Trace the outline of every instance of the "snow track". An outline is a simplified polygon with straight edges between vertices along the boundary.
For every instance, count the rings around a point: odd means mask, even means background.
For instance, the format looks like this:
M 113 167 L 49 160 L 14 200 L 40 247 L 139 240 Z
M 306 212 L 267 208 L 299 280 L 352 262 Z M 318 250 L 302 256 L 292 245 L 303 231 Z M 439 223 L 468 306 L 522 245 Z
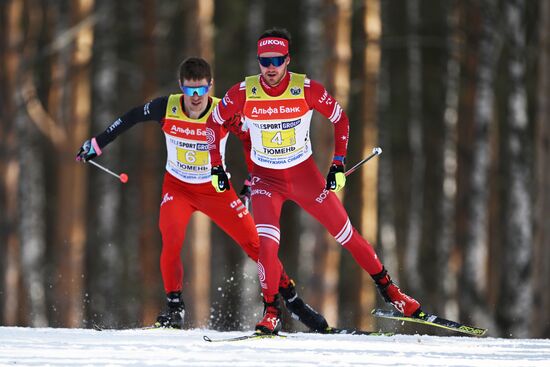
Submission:
M 550 339 L 510 339 L 459 337 L 443 337 L 420 335 L 373 336 L 294 334 L 288 338 L 249 340 L 233 342 L 211 343 L 203 341 L 203 334 L 214 339 L 242 335 L 247 332 L 219 332 L 203 329 L 179 331 L 173 330 L 107 330 L 4 327 L 0 327 L 0 366 L 7 366 L 224 366 L 294 366 L 484 366 L 512 367 L 523 366 L 550 366 Z

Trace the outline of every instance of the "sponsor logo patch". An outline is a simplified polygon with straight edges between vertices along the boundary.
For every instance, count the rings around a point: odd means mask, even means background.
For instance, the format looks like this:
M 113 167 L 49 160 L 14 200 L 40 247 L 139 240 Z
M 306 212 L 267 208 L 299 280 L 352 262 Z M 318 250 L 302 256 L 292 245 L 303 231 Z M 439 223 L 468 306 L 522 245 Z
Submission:
M 328 197 L 329 193 L 330 192 L 326 189 L 323 189 L 323 190 L 320 194 L 315 200 L 316 202 L 321 203 Z
M 259 46 L 277 45 L 281 46 L 285 46 L 285 44 L 283 41 L 274 39 L 265 39 L 259 42 Z
M 297 87 L 293 87 L 290 89 L 290 93 L 295 96 L 299 95 L 301 92 L 301 88 Z
M 251 193 L 252 196 L 257 195 L 264 195 L 268 197 L 272 197 L 272 193 L 264 189 L 253 189 L 252 188 Z
M 161 207 L 166 203 L 173 200 L 173 195 L 172 197 L 169 193 L 165 193 L 165 194 L 160 205 Z

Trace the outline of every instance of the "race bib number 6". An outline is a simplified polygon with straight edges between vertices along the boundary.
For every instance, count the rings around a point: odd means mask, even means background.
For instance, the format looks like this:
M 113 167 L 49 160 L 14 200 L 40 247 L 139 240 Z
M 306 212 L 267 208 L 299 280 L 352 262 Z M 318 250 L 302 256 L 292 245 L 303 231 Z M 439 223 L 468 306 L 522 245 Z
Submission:
M 178 161 L 188 165 L 201 166 L 207 165 L 209 157 L 208 156 L 208 152 L 204 151 L 188 150 L 180 148 L 177 148 L 177 157 Z

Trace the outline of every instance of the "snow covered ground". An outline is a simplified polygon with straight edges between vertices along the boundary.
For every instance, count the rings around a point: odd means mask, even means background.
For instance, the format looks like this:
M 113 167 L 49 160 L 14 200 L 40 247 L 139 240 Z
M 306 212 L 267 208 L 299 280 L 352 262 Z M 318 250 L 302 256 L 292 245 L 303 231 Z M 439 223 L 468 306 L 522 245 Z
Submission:
M 213 339 L 240 335 L 244 332 L 222 332 L 200 329 L 182 331 L 170 330 L 149 330 L 97 331 L 89 329 L 63 329 L 40 328 L 0 327 L 0 366 L 226 366 L 238 367 L 243 366 L 348 366 L 352 365 L 371 366 L 491 366 L 505 367 L 532 366 L 550 366 L 550 339 L 508 339 L 461 337 L 442 337 L 419 335 L 376 336 L 322 335 L 299 333 L 285 339 L 270 339 L 217 343 L 208 343 L 203 340 L 203 335 L 207 335 Z

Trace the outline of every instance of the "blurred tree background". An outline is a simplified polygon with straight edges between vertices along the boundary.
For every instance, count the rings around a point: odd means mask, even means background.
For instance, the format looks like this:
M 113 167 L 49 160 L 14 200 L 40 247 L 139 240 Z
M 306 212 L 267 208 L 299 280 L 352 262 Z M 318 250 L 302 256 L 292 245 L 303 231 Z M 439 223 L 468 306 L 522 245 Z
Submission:
M 421 301 L 425 310 L 490 329 L 490 335 L 509 337 L 550 337 L 550 294 L 545 287 L 550 279 L 550 100 L 550 2 L 542 0 L 314 0 L 293 1 L 147 0 L 120 2 L 105 0 L 2 0 L 0 10 L 0 324 L 42 327 L 136 326 L 152 322 L 165 303 L 159 267 L 161 244 L 157 218 L 165 159 L 164 136 L 155 123 L 139 124 L 107 147 L 98 162 L 131 178 L 125 186 L 93 166 L 75 162 L 74 157 L 84 140 L 102 131 L 124 112 L 155 97 L 178 92 L 176 71 L 181 60 L 192 55 L 206 58 L 214 67 L 215 95 L 221 97 L 230 86 L 259 71 L 255 57 L 256 39 L 265 28 L 285 27 L 293 34 L 290 69 L 322 82 L 348 112 L 350 119 L 349 167 L 380 145 L 384 153 L 351 176 L 341 197 L 354 224 L 375 247 L 399 286 Z M 317 222 L 292 203 L 286 203 L 282 215 L 281 258 L 305 300 L 324 313 L 331 325 L 367 328 L 398 328 L 407 332 L 427 332 L 419 326 L 405 328 L 370 318 L 370 309 L 382 305 L 371 280 Z M 185 268 L 184 289 L 188 326 L 221 329 L 251 329 L 263 310 L 255 266 L 233 242 L 204 216 L 194 215 L 182 253 Z M 332 126 L 317 114 L 311 124 L 315 159 L 322 172 L 327 171 L 332 154 Z M 234 186 L 239 189 L 246 171 L 238 139 L 229 138 L 227 159 Z M 304 330 L 286 315 L 286 328 Z

